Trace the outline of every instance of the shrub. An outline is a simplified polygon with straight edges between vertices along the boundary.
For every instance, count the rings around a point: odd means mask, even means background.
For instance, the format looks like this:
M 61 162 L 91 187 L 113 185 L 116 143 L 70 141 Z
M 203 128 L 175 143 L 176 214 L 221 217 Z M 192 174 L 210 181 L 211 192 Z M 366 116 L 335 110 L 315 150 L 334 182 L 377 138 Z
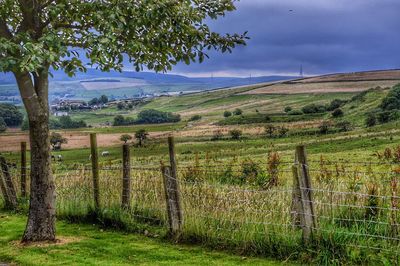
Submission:
M 7 126 L 3 118 L 1 116 L 0 119 L 0 133 L 5 132 L 7 130 Z
M 152 124 L 167 123 L 171 123 L 178 122 L 182 119 L 181 118 L 179 114 L 174 114 L 170 112 L 165 112 L 152 109 L 148 109 L 150 110 L 146 110 L 139 112 L 138 117 L 135 123 L 138 124 Z
M 267 182 L 267 177 L 262 169 L 259 164 L 254 161 L 250 159 L 245 159 L 241 164 L 241 174 L 239 178 L 240 185 L 241 184 L 247 184 L 254 185 L 262 187 L 264 187 Z
M 332 111 L 339 108 L 344 105 L 347 101 L 339 99 L 335 99 L 327 106 L 327 110 L 330 111 Z
M 344 113 L 340 108 L 335 109 L 332 113 L 332 117 L 336 118 L 341 117 L 345 114 Z
M 233 113 L 235 115 L 240 115 L 244 112 L 240 109 L 238 108 L 234 110 Z
M 327 134 L 332 126 L 332 123 L 329 121 L 323 121 L 319 126 L 319 130 L 320 134 Z
M 223 134 L 221 130 L 216 130 L 216 132 L 215 130 L 211 139 L 212 141 L 221 140 L 223 138 Z
M 383 124 L 383 123 L 387 123 L 390 122 L 391 114 L 391 112 L 389 111 L 378 112 L 378 116 L 377 118 L 379 122 Z
M 351 131 L 353 128 L 353 126 L 351 122 L 347 121 L 341 121 L 337 123 L 336 123 L 335 127 L 339 129 L 339 131 L 344 132 Z
M 230 131 L 229 130 L 229 134 L 230 134 L 232 139 L 234 140 L 238 140 L 240 139 L 242 135 L 242 131 L 237 129 L 235 129 Z
M 289 131 L 289 129 L 283 126 L 282 126 L 278 128 L 278 133 L 279 137 L 283 137 L 287 136 L 287 134 Z
M 322 113 L 326 112 L 326 107 L 324 105 L 310 104 L 308 105 L 307 105 L 302 108 L 302 112 L 306 114 L 318 113 Z
M 135 124 L 135 120 L 134 119 L 130 117 L 126 117 L 126 118 L 121 115 L 118 115 L 114 117 L 113 126 L 118 126 L 131 125 Z
M 291 112 L 293 110 L 292 107 L 288 106 L 284 108 L 284 112 L 287 113 Z
M 225 111 L 223 115 L 225 118 L 232 116 L 232 113 L 229 111 Z
M 192 116 L 189 120 L 190 121 L 196 121 L 201 120 L 202 116 L 198 115 L 196 115 Z
M 289 115 L 301 115 L 304 113 L 302 111 L 298 110 L 293 110 L 287 113 Z
M 120 141 L 122 141 L 126 144 L 128 141 L 132 139 L 132 136 L 127 134 L 123 134 L 122 136 L 121 134 Z
M 68 143 L 67 139 L 63 137 L 62 136 L 61 134 L 54 132 L 52 132 L 50 136 L 50 143 L 52 146 L 52 150 L 61 149 L 61 145 L 67 143 Z
M 117 105 L 117 109 L 120 110 L 124 109 L 125 108 L 125 104 L 123 102 L 119 102 Z
M 65 129 L 71 129 L 78 128 L 87 127 L 86 123 L 82 120 L 77 121 L 73 120 L 72 120 L 70 116 L 63 116 L 59 118 L 60 128 Z
M 141 146 L 142 146 L 145 141 L 147 140 L 149 133 L 144 129 L 139 129 L 139 130 L 135 132 L 135 137 L 138 141 L 138 145 Z
M 365 121 L 365 125 L 368 127 L 372 127 L 376 125 L 377 123 L 377 119 L 375 114 L 371 113 L 369 114 L 368 114 L 366 119 Z
M 273 138 L 275 133 L 276 127 L 271 124 L 267 124 L 264 128 L 265 133 L 269 138 Z
M 399 84 L 395 86 L 394 86 L 390 92 L 388 94 L 382 101 L 381 105 L 379 106 L 384 110 L 396 110 L 400 109 L 400 84 Z
M 22 124 L 23 120 L 23 114 L 19 111 L 17 107 L 11 104 L 0 104 L 0 116 L 8 127 L 20 126 Z

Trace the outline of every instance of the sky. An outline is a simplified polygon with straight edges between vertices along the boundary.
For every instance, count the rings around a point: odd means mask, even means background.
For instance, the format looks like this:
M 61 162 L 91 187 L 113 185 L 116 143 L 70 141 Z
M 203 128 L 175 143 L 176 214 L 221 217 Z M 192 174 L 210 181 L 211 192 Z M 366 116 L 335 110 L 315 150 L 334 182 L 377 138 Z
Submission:
M 188 66 L 180 64 L 173 69 L 173 73 L 191 76 L 233 76 L 288 75 L 298 75 L 301 64 L 305 75 L 385 69 L 400 68 L 400 0 L 242 0 L 236 4 L 237 10 L 228 14 L 223 18 L 211 22 L 211 29 L 221 33 L 248 32 L 250 39 L 245 47 L 238 47 L 230 54 L 209 53 L 210 58 L 202 64 L 192 64 Z

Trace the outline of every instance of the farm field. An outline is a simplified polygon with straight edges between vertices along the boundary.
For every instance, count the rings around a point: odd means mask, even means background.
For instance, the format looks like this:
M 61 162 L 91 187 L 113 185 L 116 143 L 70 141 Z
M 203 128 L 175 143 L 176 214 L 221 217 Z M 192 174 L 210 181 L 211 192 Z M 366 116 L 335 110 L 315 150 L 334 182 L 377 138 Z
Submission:
M 330 91 L 306 94 L 268 94 L 256 95 L 243 93 L 256 89 L 259 85 L 170 97 L 162 97 L 129 111 L 114 111 L 125 116 L 135 117 L 140 110 L 153 109 L 181 114 L 182 119 L 179 123 L 109 127 L 99 127 L 93 119 L 91 128 L 71 130 L 58 130 L 68 141 L 60 150 L 52 153 L 61 160 L 54 160 L 52 165 L 57 191 L 57 214 L 60 219 L 72 222 L 91 221 L 95 217 L 95 222 L 106 227 L 134 233 L 157 230 L 161 236 L 171 239 L 170 216 L 170 200 L 166 201 L 171 188 L 167 187 L 166 179 L 176 180 L 179 193 L 182 218 L 178 242 L 203 245 L 208 248 L 219 249 L 248 256 L 259 256 L 294 262 L 324 264 L 365 264 L 398 263 L 399 224 L 397 199 L 399 194 L 397 182 L 400 153 L 400 121 L 393 119 L 367 127 L 365 123 L 368 114 L 379 113 L 383 101 L 395 88 L 378 87 L 378 83 L 369 83 L 361 92 Z M 121 207 L 122 175 L 122 143 L 119 139 L 122 133 L 133 135 L 138 129 L 145 129 L 150 133 L 143 147 L 132 141 L 130 147 L 130 208 Z M 15 130 L 0 135 L 0 143 L 8 143 L 0 148 L 7 161 L 16 166 L 20 164 L 20 141 L 28 139 L 26 133 Z M 96 133 L 99 155 L 99 206 L 94 206 L 89 133 Z M 175 145 L 176 175 L 172 176 L 165 171 L 171 159 L 167 137 L 174 135 Z M 306 168 L 311 184 L 308 189 L 296 184 L 296 175 L 302 175 Z M 313 213 L 307 213 L 295 209 L 296 199 L 302 202 L 312 202 Z M 20 168 L 11 169 L 15 186 L 20 192 Z M 312 200 L 296 196 L 295 189 L 312 191 Z M 305 145 L 307 162 L 300 164 L 298 148 Z M 303 113 L 309 105 L 325 108 L 320 113 Z M 336 118 L 328 107 L 337 102 L 342 113 Z M 311 246 L 305 245 L 304 232 L 309 228 L 312 232 Z M 234 112 L 238 107 L 242 113 L 224 118 L 224 111 Z M 299 224 L 312 216 L 313 224 Z M 236 140 L 231 132 L 236 130 L 242 134 Z M 338 125 L 345 122 L 350 128 L 341 130 Z M 193 115 L 201 115 L 199 120 L 189 121 Z M 85 113 L 76 113 L 74 118 L 83 118 Z M 275 131 L 269 135 L 268 128 L 272 126 Z M 98 115 L 106 113 L 106 109 L 98 111 Z M 22 212 L 28 206 L 22 202 Z M 302 114 L 289 114 L 293 110 Z M 326 131 L 321 125 L 328 123 Z M 279 133 L 282 128 L 286 129 L 283 134 Z

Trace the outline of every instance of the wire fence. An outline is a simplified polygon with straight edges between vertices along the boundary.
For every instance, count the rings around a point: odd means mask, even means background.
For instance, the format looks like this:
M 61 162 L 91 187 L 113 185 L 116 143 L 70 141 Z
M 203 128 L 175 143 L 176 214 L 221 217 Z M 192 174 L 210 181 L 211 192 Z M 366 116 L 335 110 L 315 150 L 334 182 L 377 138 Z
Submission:
M 130 208 L 121 207 L 124 168 L 121 164 L 99 165 L 100 204 L 102 213 L 121 211 L 135 222 L 160 226 L 170 230 L 171 224 L 171 215 L 170 210 L 178 200 L 180 205 L 177 209 L 182 217 L 178 221 L 181 238 L 193 241 L 217 243 L 216 245 L 243 250 L 252 250 L 262 254 L 267 254 L 283 250 L 289 253 L 304 243 L 304 231 L 308 229 L 312 232 L 312 240 L 315 249 L 323 247 L 350 254 L 366 250 L 379 253 L 398 261 L 400 254 L 400 198 L 399 171 L 400 163 L 384 161 L 345 161 L 310 160 L 305 164 L 287 161 L 268 155 L 264 161 L 234 159 L 225 161 L 192 159 L 178 164 L 175 170 L 177 174 L 163 172 L 160 163 L 147 161 L 146 164 L 136 160 L 130 161 Z M 63 165 L 59 163 L 53 170 L 57 195 L 57 213 L 61 216 L 84 216 L 94 209 L 92 170 L 90 164 Z M 296 186 L 295 169 L 306 169 L 311 181 L 310 186 Z M 311 213 L 295 207 L 297 190 L 313 196 L 299 199 L 302 205 L 311 204 L 313 209 Z M 17 191 L 21 190 L 19 180 L 21 169 L 18 161 L 9 169 Z M 166 179 L 176 183 L 176 187 L 166 186 Z M 315 224 L 308 224 L 301 221 L 311 217 Z M 169 197 L 170 193 L 179 193 L 179 198 Z

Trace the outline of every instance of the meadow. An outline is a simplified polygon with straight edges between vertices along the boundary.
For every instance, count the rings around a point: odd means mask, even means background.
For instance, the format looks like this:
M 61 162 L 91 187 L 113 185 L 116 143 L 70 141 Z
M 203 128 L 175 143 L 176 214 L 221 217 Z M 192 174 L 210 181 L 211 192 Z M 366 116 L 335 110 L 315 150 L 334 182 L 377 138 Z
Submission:
M 370 127 L 365 126 L 366 113 L 375 112 L 391 88 L 367 88 L 362 92 L 341 92 L 306 94 L 242 94 L 258 87 L 253 86 L 188 95 L 158 98 L 123 115 L 133 115 L 141 110 L 152 109 L 180 113 L 183 120 L 177 124 L 141 125 L 121 127 L 96 127 L 94 118 L 92 128 L 60 132 L 72 141 L 54 154 L 62 155 L 62 161 L 52 162 L 57 191 L 57 216 L 67 221 L 97 223 L 106 228 L 161 236 L 171 239 L 165 185 L 160 166 L 168 165 L 170 160 L 166 138 L 171 134 L 175 135 L 176 159 L 178 164 L 176 180 L 178 184 L 183 217 L 180 236 L 171 240 L 184 243 L 199 244 L 212 249 L 226 250 L 245 256 L 259 256 L 304 263 L 333 264 L 399 264 L 399 190 L 398 179 L 400 160 L 399 122 L 395 120 Z M 142 127 L 151 133 L 143 148 L 132 142 L 130 168 L 130 208 L 121 207 L 122 175 L 122 145 L 105 138 L 124 133 L 133 133 Z M 293 168 L 298 172 L 301 166 L 305 167 L 311 180 L 311 187 L 305 189 L 312 194 L 313 213 L 314 225 L 308 227 L 298 223 L 308 215 L 293 209 L 296 179 Z M 104 138 L 98 152 L 109 151 L 109 156 L 100 157 L 100 208 L 94 207 L 89 141 L 88 133 L 97 133 L 99 139 Z M 289 106 L 295 111 L 313 103 L 326 106 L 335 100 L 343 101 L 343 116 L 334 118 L 330 111 L 313 114 L 303 114 L 294 120 L 284 109 Z M 325 132 L 321 132 L 321 123 L 328 120 L 335 124 L 347 120 L 353 127 L 343 132 L 333 126 Z M 308 159 L 307 164 L 301 164 L 296 160 L 294 152 L 299 145 L 305 145 Z M 269 125 L 288 128 L 288 132 L 281 136 L 269 136 L 264 128 Z M 1 153 L 11 163 L 19 164 L 20 154 L 15 150 Z M 233 111 L 239 107 L 243 114 L 224 118 L 223 111 Z M 81 134 L 81 147 L 72 147 L 74 134 Z M 306 228 L 312 231 L 312 239 L 305 244 L 303 235 Z M 235 129 L 243 132 L 239 139 L 233 139 L 229 132 Z M 15 185 L 18 189 L 19 168 L 12 172 Z M 267 123 L 255 120 L 262 115 L 271 117 Z M 199 121 L 187 121 L 195 114 L 202 115 Z M 28 206 L 21 199 L 21 212 Z M 215 131 L 221 131 L 222 135 L 215 140 Z

